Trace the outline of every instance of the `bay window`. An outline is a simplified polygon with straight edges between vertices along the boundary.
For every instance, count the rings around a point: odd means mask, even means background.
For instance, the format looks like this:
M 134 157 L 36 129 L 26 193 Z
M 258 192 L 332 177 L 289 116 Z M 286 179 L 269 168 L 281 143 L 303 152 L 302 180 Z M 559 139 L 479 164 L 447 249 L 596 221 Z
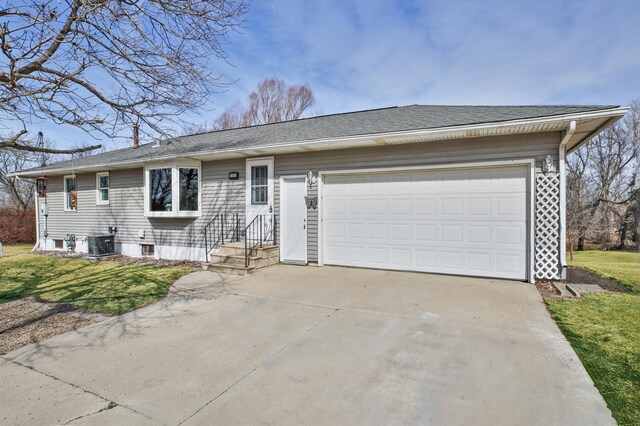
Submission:
M 149 210 L 155 212 L 171 212 L 173 207 L 172 202 L 172 168 L 163 168 L 161 169 L 153 169 L 149 170 L 149 182 L 150 186 L 149 193 L 150 201 Z
M 180 205 L 179 207 L 180 211 L 199 211 L 199 206 L 198 200 L 199 196 L 199 168 L 179 168 L 180 190 Z
M 201 168 L 199 162 L 178 162 L 178 163 L 149 166 L 145 169 L 145 215 L 149 217 L 196 217 L 200 216 L 201 180 Z

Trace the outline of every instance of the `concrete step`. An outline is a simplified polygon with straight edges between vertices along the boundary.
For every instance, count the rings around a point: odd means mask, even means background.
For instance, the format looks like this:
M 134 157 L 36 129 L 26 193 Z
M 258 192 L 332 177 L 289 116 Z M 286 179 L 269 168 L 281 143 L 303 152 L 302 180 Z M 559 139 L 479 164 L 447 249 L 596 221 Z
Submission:
M 251 273 L 255 268 L 250 266 L 248 268 L 243 265 L 235 265 L 224 263 L 203 263 L 203 269 L 215 271 L 223 273 L 239 275 L 247 275 Z
M 220 248 L 214 253 L 218 255 L 235 256 L 245 256 L 245 248 L 244 243 L 240 243 L 236 243 L 226 244 L 219 247 Z M 252 254 L 256 257 L 270 258 L 279 258 L 279 247 L 276 245 L 264 245 L 262 248 L 258 247 L 254 250 Z
M 210 256 L 212 264 L 224 264 L 240 266 L 245 266 L 245 255 L 230 255 L 215 253 Z M 267 262 L 267 259 L 264 259 L 260 256 L 249 257 L 249 266 L 259 268 L 261 264 Z

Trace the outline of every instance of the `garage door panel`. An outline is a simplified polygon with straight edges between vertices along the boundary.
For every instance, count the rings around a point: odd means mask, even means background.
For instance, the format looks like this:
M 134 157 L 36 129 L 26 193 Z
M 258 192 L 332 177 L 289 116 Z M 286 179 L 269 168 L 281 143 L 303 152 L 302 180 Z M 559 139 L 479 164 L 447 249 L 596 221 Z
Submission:
M 380 268 L 525 279 L 526 275 L 527 243 L 527 169 L 523 167 L 442 171 L 420 171 L 355 175 L 351 176 L 329 176 L 325 178 L 323 192 L 323 255 L 325 263 L 352 266 L 364 266 Z
M 402 221 L 395 219 L 387 222 L 359 220 L 355 221 L 327 221 L 325 236 L 325 242 L 344 242 L 346 236 L 348 240 L 360 243 L 366 242 L 394 244 L 409 244 L 419 246 L 434 244 L 444 247 L 467 247 L 488 249 L 517 250 L 522 249 L 526 244 L 527 224 L 507 221 L 503 222 L 473 221 L 466 222 L 460 221 L 448 221 L 444 222 L 432 221 Z
M 367 225 L 363 222 L 356 222 L 354 223 L 348 223 L 347 226 L 348 231 L 347 234 L 351 241 L 356 240 L 366 240 L 366 229 Z

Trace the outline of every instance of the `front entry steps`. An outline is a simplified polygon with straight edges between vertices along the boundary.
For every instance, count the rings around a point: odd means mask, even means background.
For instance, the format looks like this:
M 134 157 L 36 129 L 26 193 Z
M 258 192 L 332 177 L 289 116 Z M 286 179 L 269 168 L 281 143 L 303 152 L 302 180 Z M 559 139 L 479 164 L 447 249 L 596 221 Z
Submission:
M 264 245 L 255 249 L 252 256 L 249 259 L 249 265 L 245 267 L 245 249 L 244 242 L 236 242 L 220 246 L 217 252 L 210 254 L 210 263 L 203 263 L 203 269 L 208 270 L 208 269 L 220 272 L 241 275 L 247 275 L 255 270 L 263 268 L 279 263 L 279 247 L 276 245 Z

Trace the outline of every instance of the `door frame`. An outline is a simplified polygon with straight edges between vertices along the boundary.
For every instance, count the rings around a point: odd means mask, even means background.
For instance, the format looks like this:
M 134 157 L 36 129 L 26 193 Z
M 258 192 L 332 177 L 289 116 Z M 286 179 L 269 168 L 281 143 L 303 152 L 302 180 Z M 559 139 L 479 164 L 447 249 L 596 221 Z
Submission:
M 528 282 L 535 283 L 535 237 L 534 233 L 535 217 L 535 176 L 536 170 L 534 158 L 528 159 L 508 160 L 479 162 L 459 163 L 428 165 L 419 165 L 396 167 L 382 167 L 355 169 L 346 169 L 322 171 L 318 171 L 318 233 L 317 237 L 318 241 L 318 266 L 324 266 L 323 255 L 324 246 L 323 223 L 323 189 L 325 176 L 330 175 L 376 173 L 429 170 L 471 169 L 482 168 L 493 168 L 513 166 L 528 166 L 528 188 L 529 194 L 527 206 L 528 211 L 526 215 L 528 218 L 527 264 L 525 268 Z
M 295 175 L 281 175 L 279 179 L 279 204 L 280 222 L 279 220 L 280 227 L 279 232 L 280 246 L 283 246 L 286 239 L 284 238 L 286 233 L 283 228 L 284 220 L 283 220 L 285 208 L 284 207 L 286 198 L 283 195 L 284 181 L 289 178 L 304 178 L 305 196 L 308 196 L 308 177 L 304 174 L 297 174 Z M 308 264 L 308 209 L 305 208 L 305 212 L 304 255 L 304 264 Z M 281 247 L 280 252 L 280 262 L 286 262 L 282 256 L 283 251 Z M 298 263 L 294 261 L 288 261 L 291 263 Z
M 267 206 L 272 208 L 271 214 L 275 214 L 275 161 L 273 156 L 266 157 L 247 158 L 245 168 L 245 227 L 249 222 L 249 216 L 248 211 L 251 206 L 251 167 L 257 164 L 254 163 L 263 163 L 268 162 L 268 174 L 267 178 L 268 190 L 268 201 Z

